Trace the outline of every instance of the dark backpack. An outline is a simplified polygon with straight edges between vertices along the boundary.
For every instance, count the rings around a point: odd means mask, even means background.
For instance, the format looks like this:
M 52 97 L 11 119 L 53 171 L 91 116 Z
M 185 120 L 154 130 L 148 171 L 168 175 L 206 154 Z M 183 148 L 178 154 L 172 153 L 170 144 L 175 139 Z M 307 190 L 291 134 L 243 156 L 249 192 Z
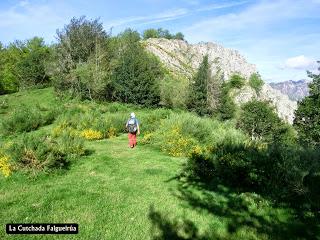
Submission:
M 128 129 L 129 133 L 136 133 L 137 129 L 137 123 L 135 118 L 131 118 L 130 120 L 129 118 L 128 125 Z

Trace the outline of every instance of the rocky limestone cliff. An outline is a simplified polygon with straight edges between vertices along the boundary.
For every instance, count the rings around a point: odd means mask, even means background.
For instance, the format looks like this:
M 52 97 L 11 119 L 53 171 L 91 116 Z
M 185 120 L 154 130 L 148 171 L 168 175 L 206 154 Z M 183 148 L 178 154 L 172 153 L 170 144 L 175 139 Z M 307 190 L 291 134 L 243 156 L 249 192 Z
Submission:
M 238 51 L 226 48 L 216 43 L 209 43 L 189 44 L 185 41 L 179 40 L 157 39 L 149 39 L 143 42 L 147 50 L 157 56 L 166 67 L 173 72 L 183 75 L 190 79 L 191 79 L 199 66 L 204 56 L 208 54 L 209 63 L 211 64 L 211 73 L 213 77 L 219 68 L 222 70 L 224 79 L 226 82 L 233 73 L 237 73 L 248 79 L 252 73 L 256 73 L 257 71 L 256 66 L 247 62 L 246 60 Z M 274 89 L 269 85 L 265 83 L 260 93 L 257 95 L 255 91 L 248 86 L 247 86 L 240 90 L 234 92 L 235 101 L 238 105 L 249 101 L 253 98 L 270 101 L 275 107 L 279 116 L 287 122 L 292 123 L 294 118 L 294 112 L 297 107 L 296 102 L 292 101 L 278 90 Z

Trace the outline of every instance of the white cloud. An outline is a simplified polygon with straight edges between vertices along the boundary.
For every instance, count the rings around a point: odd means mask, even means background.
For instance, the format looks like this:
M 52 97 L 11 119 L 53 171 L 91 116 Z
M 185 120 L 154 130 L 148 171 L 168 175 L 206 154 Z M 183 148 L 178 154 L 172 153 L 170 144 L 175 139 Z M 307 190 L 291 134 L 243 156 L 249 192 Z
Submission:
M 154 23 L 161 22 L 169 21 L 181 18 L 186 17 L 193 14 L 197 12 L 201 12 L 210 11 L 216 9 L 230 8 L 230 7 L 242 5 L 248 2 L 247 0 L 245 1 L 237 1 L 225 3 L 219 3 L 208 5 L 203 7 L 199 7 L 194 9 L 181 8 L 173 9 L 158 13 L 158 14 L 149 15 L 145 16 L 135 16 L 118 19 L 115 20 L 110 22 L 107 26 L 108 27 L 115 27 L 133 23 L 136 25 L 142 25 Z M 196 4 L 197 2 L 190 1 Z
M 202 7 L 201 7 L 197 9 L 195 10 L 199 12 L 205 11 L 209 11 L 217 9 L 228 8 L 237 6 L 245 4 L 249 2 L 248 0 L 244 1 L 238 1 L 232 2 L 220 3 L 216 3 Z
M 317 63 L 315 59 L 310 58 L 303 56 L 305 55 L 302 55 L 290 58 L 289 58 L 285 61 L 284 66 L 286 68 L 288 68 L 300 70 L 315 70 L 317 67 Z
M 156 14 L 147 16 L 133 16 L 115 20 L 110 22 L 106 27 L 115 27 L 125 25 L 130 23 L 145 24 L 157 22 L 162 22 L 171 20 L 179 18 L 187 15 L 188 14 L 188 10 L 184 8 L 178 8 L 180 9 L 176 9 L 165 11 L 161 13 Z

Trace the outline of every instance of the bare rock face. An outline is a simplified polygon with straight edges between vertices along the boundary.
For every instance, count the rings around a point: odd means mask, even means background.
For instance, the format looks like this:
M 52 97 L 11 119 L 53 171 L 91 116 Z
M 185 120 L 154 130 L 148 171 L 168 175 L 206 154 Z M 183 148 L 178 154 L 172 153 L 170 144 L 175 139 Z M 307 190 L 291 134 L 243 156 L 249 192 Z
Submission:
M 234 73 L 239 73 L 247 78 L 253 73 L 257 72 L 255 65 L 247 63 L 244 57 L 240 55 L 238 51 L 226 48 L 216 43 L 211 43 L 188 44 L 187 42 L 180 40 L 171 40 L 160 38 L 153 38 L 145 41 L 146 49 L 148 50 L 160 58 L 160 59 L 170 70 L 179 72 L 191 78 L 193 74 L 199 66 L 202 61 L 204 56 L 208 54 L 208 59 L 211 64 L 212 76 L 216 73 L 218 65 L 224 73 L 224 79 L 227 80 Z
M 172 72 L 178 73 L 191 79 L 194 74 L 197 70 L 205 55 L 208 55 L 208 59 L 211 66 L 211 75 L 214 76 L 219 68 L 223 73 L 223 78 L 226 82 L 232 74 L 236 73 L 249 80 L 250 75 L 257 72 L 256 66 L 247 62 L 246 60 L 238 51 L 226 48 L 216 43 L 209 43 L 189 44 L 185 41 L 179 40 L 172 40 L 157 38 L 145 40 L 143 43 L 148 51 L 159 57 L 160 61 Z M 292 123 L 294 118 L 294 112 L 297 107 L 296 102 L 292 101 L 285 95 L 279 91 L 274 89 L 265 83 L 258 95 L 256 93 L 251 87 L 247 86 L 244 87 L 240 90 L 235 90 L 233 94 L 235 101 L 239 105 L 249 101 L 253 98 L 269 101 L 274 105 L 279 116 L 287 122 Z
M 271 102 L 274 107 L 275 107 L 279 117 L 291 124 L 293 123 L 294 117 L 294 113 L 297 108 L 297 102 L 290 100 L 288 96 L 282 93 L 278 90 L 274 89 L 269 85 L 268 84 L 264 84 L 260 94 L 259 99 L 264 100 Z

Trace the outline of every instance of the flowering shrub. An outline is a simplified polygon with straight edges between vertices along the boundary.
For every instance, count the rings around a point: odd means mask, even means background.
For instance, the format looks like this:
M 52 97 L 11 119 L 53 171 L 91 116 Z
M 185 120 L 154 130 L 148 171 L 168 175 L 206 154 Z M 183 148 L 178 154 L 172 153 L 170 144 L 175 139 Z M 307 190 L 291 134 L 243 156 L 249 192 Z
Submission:
M 141 140 L 141 143 L 144 144 L 150 144 L 152 140 L 153 136 L 153 134 L 149 132 L 147 132 L 147 134 L 146 132 Z
M 103 136 L 102 132 L 91 129 L 85 129 L 87 130 L 83 130 L 80 135 L 86 139 L 91 140 L 98 140 L 103 138 Z
M 207 151 L 209 151 L 203 147 L 199 145 L 195 145 L 195 147 L 194 145 L 188 155 L 190 156 L 195 155 L 200 155 Z
M 10 176 L 11 172 L 11 167 L 9 163 L 9 157 L 7 156 L 1 156 L 0 159 L 0 172 L 2 172 L 2 174 L 6 177 Z
M 182 132 L 181 131 L 181 127 L 177 126 L 173 126 L 168 132 L 163 135 L 164 138 L 161 147 L 161 149 L 169 154 L 169 155 L 177 157 L 186 156 L 191 148 L 195 143 L 196 141 L 193 139 L 189 137 L 183 136 Z
M 41 170 L 47 171 L 53 169 L 67 168 L 73 160 L 77 160 L 79 156 L 87 155 L 87 152 L 84 147 L 84 140 L 81 138 L 72 136 L 67 132 L 63 132 L 60 137 L 55 137 L 44 135 L 32 135 L 24 134 L 13 143 L 6 151 L 6 152 L 10 158 L 12 165 L 16 169 L 21 169 L 35 173 Z
M 118 136 L 117 135 L 117 129 L 113 127 L 110 127 L 108 130 L 106 136 L 107 134 L 107 138 L 110 138 Z
M 66 133 L 71 136 L 76 137 L 80 136 L 80 132 L 77 130 L 69 126 L 63 122 L 64 123 L 62 123 L 53 129 L 52 134 L 53 137 L 59 137 Z

